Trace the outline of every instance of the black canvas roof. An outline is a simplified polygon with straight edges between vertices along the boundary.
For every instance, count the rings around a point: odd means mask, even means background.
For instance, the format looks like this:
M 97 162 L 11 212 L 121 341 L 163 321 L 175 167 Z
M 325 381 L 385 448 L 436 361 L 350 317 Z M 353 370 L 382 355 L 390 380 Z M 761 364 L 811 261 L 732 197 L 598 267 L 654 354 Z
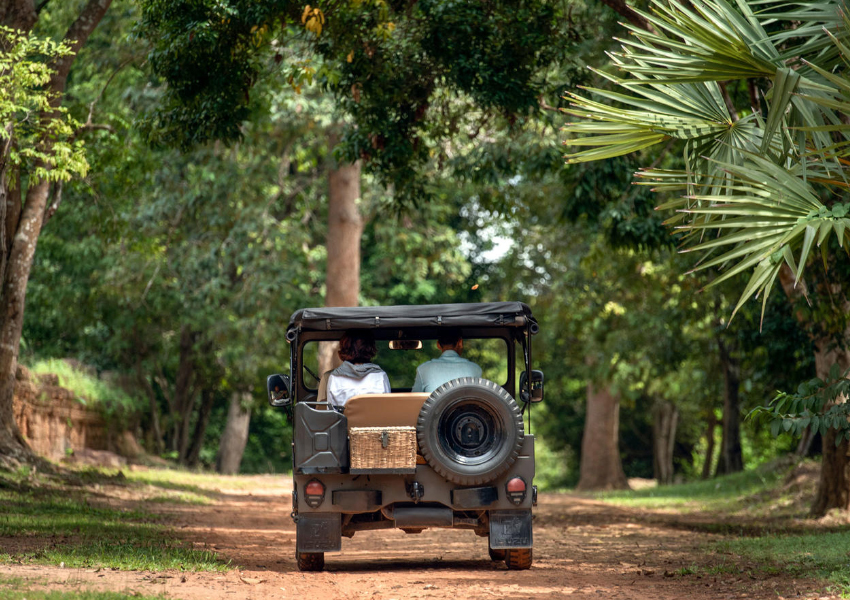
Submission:
M 329 307 L 300 309 L 293 314 L 287 331 L 320 330 L 368 329 L 383 328 L 448 326 L 452 327 L 507 326 L 523 327 L 530 323 L 536 323 L 528 306 L 520 302 L 493 302 L 481 303 L 418 305 L 366 307 Z

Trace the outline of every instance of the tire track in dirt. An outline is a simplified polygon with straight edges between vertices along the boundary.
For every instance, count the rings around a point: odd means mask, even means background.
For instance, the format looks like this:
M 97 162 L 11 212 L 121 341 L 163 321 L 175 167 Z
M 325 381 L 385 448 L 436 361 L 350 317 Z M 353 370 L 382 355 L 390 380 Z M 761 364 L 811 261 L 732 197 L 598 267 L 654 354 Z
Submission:
M 209 505 L 147 504 L 144 508 L 169 516 L 177 537 L 196 548 L 212 550 L 239 568 L 226 573 L 122 572 L 21 565 L 9 566 L 8 573 L 49 589 L 77 589 L 84 587 L 169 596 L 189 600 L 316 598 L 403 600 L 419 598 L 478 599 L 600 598 L 646 600 L 830 597 L 818 594 L 819 582 L 748 570 L 748 565 L 737 564 L 741 572 L 720 572 L 735 564 L 735 557 L 712 554 L 704 546 L 724 537 L 687 529 L 680 516 L 612 506 L 580 496 L 558 493 L 542 494 L 535 513 L 534 566 L 529 571 L 508 571 L 503 563 L 493 563 L 488 556 L 486 539 L 467 531 L 434 529 L 412 536 L 397 530 L 363 532 L 343 541 L 341 554 L 326 554 L 326 570 L 320 573 L 299 573 L 294 560 L 295 529 L 290 517 L 290 481 L 285 477 L 250 477 L 251 486 L 240 490 L 221 490 Z M 124 507 L 139 507 L 138 501 L 126 498 L 109 502 Z

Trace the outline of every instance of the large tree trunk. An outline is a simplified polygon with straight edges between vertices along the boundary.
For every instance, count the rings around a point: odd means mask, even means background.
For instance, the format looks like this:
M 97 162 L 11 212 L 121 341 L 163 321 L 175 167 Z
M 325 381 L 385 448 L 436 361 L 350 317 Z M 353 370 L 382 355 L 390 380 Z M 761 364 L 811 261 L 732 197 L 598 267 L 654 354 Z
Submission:
M 836 447 L 835 442 L 835 430 L 828 430 L 822 441 L 823 448 L 821 470 L 817 493 L 811 509 L 813 516 L 822 516 L 831 509 L 850 510 L 850 447 L 846 439 Z M 837 346 L 829 334 L 816 336 L 813 324 L 807 321 L 806 314 L 799 310 L 795 312 L 796 318 L 807 331 L 815 346 L 814 354 L 817 377 L 825 381 L 833 364 L 837 364 L 843 373 L 850 367 L 850 348 Z M 794 275 L 786 264 L 779 271 L 779 280 L 787 296 L 792 303 L 796 303 L 807 291 L 806 282 L 795 283 Z M 837 308 L 845 317 L 850 311 L 850 303 L 840 288 L 836 289 L 828 288 L 823 291 L 839 299 Z M 841 336 L 843 343 L 850 343 L 850 327 L 846 327 Z M 825 283 L 822 287 L 830 286 L 835 284 Z M 842 401 L 849 401 L 845 397 Z
M 619 397 L 611 392 L 608 386 L 597 387 L 592 383 L 587 384 L 587 408 L 585 426 L 583 435 L 580 468 L 580 478 L 577 489 L 582 490 L 604 490 L 629 488 L 622 466 L 619 449 Z
M 250 394 L 232 393 L 225 429 L 221 436 L 219 454 L 217 462 L 217 471 L 222 474 L 237 474 L 247 442 L 250 422 L 250 409 L 244 407 L 243 402 L 250 402 Z
M 327 255 L 326 287 L 325 306 L 355 306 L 359 305 L 360 281 L 361 241 L 364 223 L 358 207 L 361 192 L 360 183 L 361 171 L 360 162 L 350 164 L 341 164 L 333 165 L 329 172 Z M 336 354 L 337 344 L 324 342 L 320 347 L 319 361 L 320 375 L 340 364 Z M 330 147 L 336 144 L 336 136 L 330 136 Z
M 830 428 L 823 437 L 822 463 L 817 493 L 811 509 L 814 516 L 822 516 L 832 509 L 850 510 L 850 446 L 845 439 L 836 447 L 836 430 Z M 838 364 L 843 374 L 850 366 L 850 350 L 836 347 L 832 339 L 825 336 L 816 343 L 815 359 L 817 376 L 826 382 L 832 365 Z M 849 400 L 844 398 L 844 402 Z
M 678 410 L 672 402 L 657 402 L 654 409 L 653 442 L 653 457 L 655 478 L 659 485 L 668 485 L 673 483 L 673 452 L 678 421 Z
M 715 476 L 743 471 L 744 466 L 740 431 L 741 411 L 739 394 L 740 382 L 740 369 L 738 360 L 732 355 L 732 351 L 719 336 L 717 339 L 724 378 L 722 436 L 719 458 Z
M 49 188 L 48 181 L 40 181 L 27 190 L 26 200 L 16 234 L 12 242 L 0 293 L 0 454 L 13 461 L 31 460 L 32 453 L 17 427 L 12 406 L 16 382 L 17 361 L 22 330 L 26 287 L 40 231 Z
M 8 146 L 0 159 L 0 180 L 3 220 L 0 224 L 4 237 L 2 246 L 4 269 L 0 274 L 0 398 L 0 460 L 5 463 L 33 459 L 33 455 L 19 431 L 13 415 L 12 404 L 16 382 L 15 378 L 24 313 L 26 290 L 38 239 L 43 224 L 49 189 L 49 181 L 30 178 L 23 204 L 17 201 L 19 192 L 11 193 L 9 189 L 10 176 L 19 184 L 24 179 L 8 167 Z M 112 0 L 89 0 L 78 17 L 69 28 L 64 39 L 73 51 L 71 55 L 57 59 L 54 65 L 55 71 L 47 87 L 54 95 L 52 102 L 53 110 L 59 105 L 66 86 L 67 77 L 75 56 L 102 18 Z M 0 23 L 22 31 L 30 31 L 36 23 L 37 13 L 33 0 L 6 0 L 0 9 Z M 47 138 L 41 141 L 41 150 L 50 153 L 51 140 Z M 40 115 L 39 119 L 48 119 L 55 115 L 50 108 Z M 13 136 L 13 130 L 10 126 L 7 131 Z

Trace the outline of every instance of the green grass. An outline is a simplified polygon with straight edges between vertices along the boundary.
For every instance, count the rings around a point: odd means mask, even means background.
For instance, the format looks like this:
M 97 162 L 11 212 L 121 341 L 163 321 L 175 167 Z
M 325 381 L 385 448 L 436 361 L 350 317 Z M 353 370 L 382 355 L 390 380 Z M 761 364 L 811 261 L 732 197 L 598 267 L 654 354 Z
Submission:
M 680 512 L 707 511 L 735 512 L 747 508 L 752 513 L 753 502 L 743 503 L 743 499 L 763 493 L 775 487 L 785 474 L 784 469 L 769 469 L 765 468 L 742 472 L 718 478 L 684 484 L 654 487 L 635 491 L 614 491 L 597 494 L 598 498 L 614 504 L 639 508 L 674 509 Z
M 717 544 L 715 549 L 720 552 L 736 555 L 764 565 L 764 570 L 772 570 L 784 572 L 797 577 L 818 577 L 833 585 L 832 591 L 850 596 L 850 530 L 838 532 L 821 532 L 802 535 L 770 535 L 758 537 L 725 540 Z
M 40 581 L 28 581 L 19 577 L 8 577 L 0 575 L 0 600 L 123 600 L 132 598 L 140 600 L 165 600 L 165 596 L 143 596 L 135 592 L 122 593 L 118 592 L 109 592 L 81 589 L 70 591 L 47 590 L 33 589 L 32 585 L 40 585 Z
M 21 545 L 21 550 L 12 549 L 7 555 L 0 555 L 0 561 L 23 561 L 57 565 L 64 562 L 67 567 L 100 567 L 127 570 L 151 570 L 176 569 L 194 571 L 220 571 L 229 568 L 212 551 L 189 549 L 174 539 L 166 525 L 147 513 L 94 506 L 83 496 L 76 495 L 67 489 L 55 490 L 21 488 L 15 491 L 4 489 L 0 485 L 0 536 L 13 536 Z
M 129 481 L 146 484 L 164 489 L 179 491 L 208 496 L 212 493 L 217 493 L 221 488 L 238 489 L 247 489 L 255 484 L 238 476 L 224 476 L 216 474 L 201 473 L 177 469 L 150 469 L 125 473 Z
M 831 592 L 850 598 L 850 526 L 823 530 L 816 521 L 807 521 L 799 508 L 790 512 L 775 508 L 783 505 L 792 492 L 785 491 L 782 485 L 789 468 L 788 463 L 774 462 L 757 469 L 708 480 L 679 485 L 657 487 L 634 491 L 604 492 L 596 496 L 607 502 L 629 507 L 686 513 L 700 512 L 702 519 L 692 524 L 693 529 L 729 534 L 736 531 L 739 535 L 709 544 L 705 548 L 721 558 L 720 563 L 710 566 L 693 565 L 681 570 L 681 574 L 700 573 L 710 574 L 741 573 L 743 569 L 771 573 L 781 573 L 796 577 L 815 577 L 827 582 Z
M 137 408 L 139 401 L 133 398 L 122 390 L 88 373 L 74 368 L 62 359 L 47 359 L 38 361 L 28 368 L 35 374 L 56 374 L 59 379 L 59 385 L 73 392 L 81 403 L 93 407 L 116 411 L 120 409 L 130 409 Z
M 154 496 L 146 499 L 144 502 L 153 503 L 171 504 L 208 505 L 213 502 L 207 497 L 189 492 L 179 492 Z
M 164 600 L 166 596 L 142 596 L 133 592 L 127 593 L 87 590 L 67 591 L 44 591 L 17 587 L 10 589 L 6 589 L 2 580 L 0 580 L 0 600 L 126 600 L 130 599 L 139 600 Z

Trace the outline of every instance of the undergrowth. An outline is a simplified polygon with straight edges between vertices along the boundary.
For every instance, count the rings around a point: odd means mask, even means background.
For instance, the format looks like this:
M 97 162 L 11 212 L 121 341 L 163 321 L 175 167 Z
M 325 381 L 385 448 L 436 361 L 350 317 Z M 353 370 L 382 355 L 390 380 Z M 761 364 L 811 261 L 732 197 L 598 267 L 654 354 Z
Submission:
M 58 376 L 60 386 L 73 392 L 80 403 L 98 410 L 107 416 L 136 411 L 144 407 L 144 402 L 140 399 L 129 395 L 122 389 L 87 372 L 76 368 L 64 360 L 58 359 L 46 359 L 37 361 L 29 367 L 34 374 L 54 374 Z

